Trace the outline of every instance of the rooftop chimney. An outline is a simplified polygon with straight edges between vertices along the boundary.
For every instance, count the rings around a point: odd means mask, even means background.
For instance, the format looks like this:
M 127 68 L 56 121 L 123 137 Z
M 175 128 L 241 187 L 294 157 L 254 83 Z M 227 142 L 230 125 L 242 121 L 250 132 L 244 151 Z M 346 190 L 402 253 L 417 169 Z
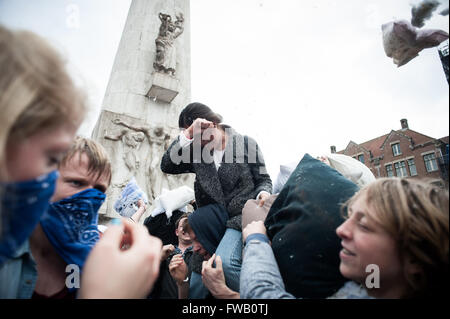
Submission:
M 330 146 L 331 152 L 332 154 L 336 153 L 336 146 Z
M 408 123 L 407 119 L 402 119 L 400 120 L 402 129 L 409 129 Z

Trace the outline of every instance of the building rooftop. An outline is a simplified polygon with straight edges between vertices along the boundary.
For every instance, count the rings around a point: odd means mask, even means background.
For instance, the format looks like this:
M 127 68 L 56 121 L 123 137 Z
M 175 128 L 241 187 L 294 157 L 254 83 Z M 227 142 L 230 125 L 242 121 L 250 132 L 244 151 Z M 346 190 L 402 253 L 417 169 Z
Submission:
M 383 147 L 385 142 L 390 136 L 394 134 L 399 136 L 399 138 L 404 137 L 408 139 L 411 139 L 414 145 L 419 145 L 436 139 L 426 135 L 415 131 L 410 129 L 409 128 L 406 120 L 402 120 L 402 126 L 403 128 L 399 130 L 393 130 L 389 133 L 378 137 L 368 141 L 362 143 L 358 143 L 351 141 L 349 143 L 345 149 L 336 153 L 344 154 L 345 150 L 350 146 L 354 144 L 366 151 L 370 151 L 373 157 L 380 157 L 383 153 Z M 449 136 L 438 139 L 445 143 L 448 143 Z

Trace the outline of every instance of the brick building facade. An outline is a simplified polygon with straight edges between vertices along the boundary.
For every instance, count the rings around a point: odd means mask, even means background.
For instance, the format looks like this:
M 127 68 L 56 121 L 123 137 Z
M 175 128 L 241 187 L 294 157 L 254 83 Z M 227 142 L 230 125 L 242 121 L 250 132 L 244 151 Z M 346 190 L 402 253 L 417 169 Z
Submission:
M 393 130 L 389 133 L 366 142 L 360 144 L 350 141 L 346 148 L 338 153 L 350 156 L 364 163 L 373 173 L 377 177 L 393 177 L 391 176 L 421 178 L 425 177 L 437 179 L 442 178 L 448 186 L 448 146 L 449 138 L 448 136 L 438 139 L 433 138 L 409 129 L 408 123 L 406 119 L 401 119 L 401 130 Z M 336 148 L 332 145 L 331 152 L 335 152 Z

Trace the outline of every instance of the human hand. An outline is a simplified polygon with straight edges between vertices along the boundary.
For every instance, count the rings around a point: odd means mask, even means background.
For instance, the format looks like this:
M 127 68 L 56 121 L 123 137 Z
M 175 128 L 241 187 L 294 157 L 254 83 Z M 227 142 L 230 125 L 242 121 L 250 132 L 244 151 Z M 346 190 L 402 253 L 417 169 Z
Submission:
M 221 257 L 214 254 L 208 261 L 203 261 L 202 268 L 202 281 L 205 286 L 211 293 L 216 298 L 220 296 L 226 295 L 230 289 L 226 285 L 225 278 L 222 265 Z M 214 260 L 216 264 L 215 269 L 213 266 Z
M 245 242 L 245 241 L 249 235 L 256 233 L 260 233 L 266 235 L 267 237 L 267 234 L 265 226 L 263 221 L 254 221 L 250 223 L 243 229 L 242 235 L 243 237 L 243 242 Z
M 170 244 L 166 245 L 165 244 L 162 248 L 161 257 L 161 261 L 163 261 L 169 257 L 169 256 L 175 249 L 174 245 Z
M 215 124 L 212 122 L 202 118 L 197 118 L 187 130 L 185 130 L 185 134 L 188 139 L 191 139 L 201 135 L 203 130 L 215 127 Z
M 263 206 L 265 202 L 270 196 L 267 192 L 261 192 L 259 196 L 258 197 L 259 203 L 258 201 L 258 206 L 261 207 Z
M 159 275 L 160 258 L 162 243 L 160 239 L 149 235 L 147 229 L 143 226 L 136 223 L 132 223 L 123 218 L 120 225 L 115 224 L 111 224 L 105 232 L 103 236 L 93 248 L 83 268 L 83 272 L 78 298 L 87 299 L 145 298 L 151 290 L 155 281 Z M 125 250 L 121 249 L 124 245 L 128 245 L 129 249 Z
M 176 281 L 177 285 L 182 285 L 187 276 L 188 272 L 187 266 L 181 254 L 180 254 L 173 256 L 169 265 L 169 271 L 173 279 Z
M 319 156 L 317 159 L 326 164 L 330 166 L 332 165 L 330 163 L 328 157 L 321 155 L 323 156 Z
M 143 210 L 146 211 L 147 206 L 144 201 L 143 199 L 139 199 L 137 203 L 138 208 L 144 207 L 143 208 Z

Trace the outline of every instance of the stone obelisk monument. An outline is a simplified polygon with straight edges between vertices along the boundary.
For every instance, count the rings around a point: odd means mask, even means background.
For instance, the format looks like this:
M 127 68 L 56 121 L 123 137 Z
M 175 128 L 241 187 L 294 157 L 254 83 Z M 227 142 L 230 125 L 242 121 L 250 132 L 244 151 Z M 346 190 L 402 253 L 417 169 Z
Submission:
M 101 113 L 91 136 L 105 147 L 111 159 L 113 171 L 111 185 L 107 192 L 107 200 L 99 211 L 99 223 L 119 216 L 112 206 L 129 180 L 134 177 L 141 188 L 147 193 L 150 204 L 144 217 L 149 215 L 153 207 L 153 201 L 164 189 L 172 189 L 184 185 L 192 187 L 193 177 L 189 175 L 165 175 L 160 169 L 161 158 L 171 141 L 179 134 L 178 123 L 178 116 L 184 106 L 190 102 L 190 13 L 189 0 L 133 0 L 131 4 L 104 98 Z

